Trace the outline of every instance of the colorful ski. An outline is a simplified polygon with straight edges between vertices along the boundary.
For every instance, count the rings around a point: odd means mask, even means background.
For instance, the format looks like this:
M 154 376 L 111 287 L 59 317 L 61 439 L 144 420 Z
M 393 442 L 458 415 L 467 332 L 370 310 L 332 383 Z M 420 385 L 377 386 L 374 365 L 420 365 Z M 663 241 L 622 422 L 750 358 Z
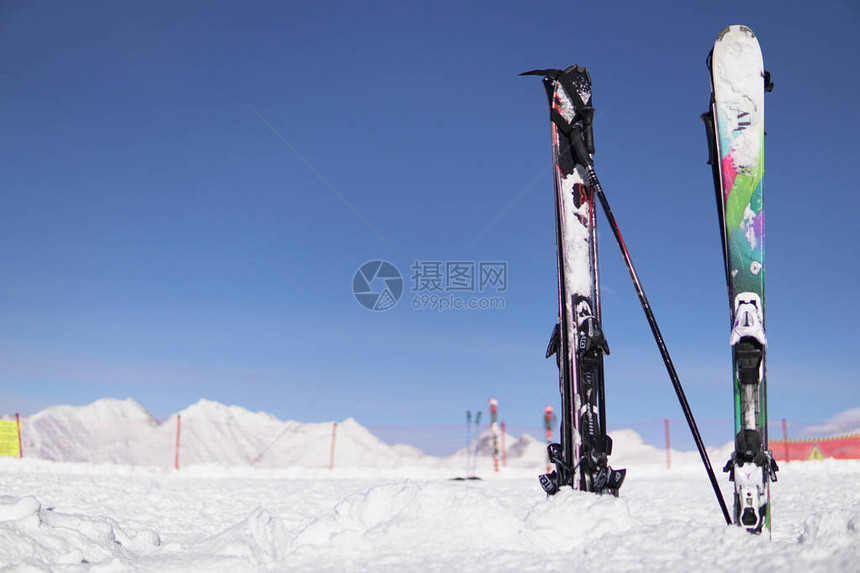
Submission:
M 603 357 L 609 350 L 601 329 L 594 190 L 588 185 L 585 166 L 578 160 L 574 145 L 583 145 L 593 153 L 591 90 L 591 79 L 585 67 L 575 65 L 563 70 L 536 70 L 523 75 L 542 75 L 549 100 L 555 184 L 555 200 L 559 294 L 559 321 L 554 330 L 547 352 L 548 358 L 555 354 L 558 363 L 561 400 L 561 441 L 548 446 L 548 456 L 557 469 L 540 477 L 541 485 L 549 495 L 566 485 L 586 491 L 618 493 L 625 471 L 614 471 L 607 465 L 607 458 L 611 453 L 612 441 L 606 433 L 603 400 Z
M 730 341 L 732 349 L 735 426 L 735 451 L 725 468 L 734 484 L 734 522 L 754 533 L 770 528 L 770 481 L 776 481 L 777 466 L 768 448 L 766 366 L 764 220 L 763 176 L 764 172 L 764 93 L 771 88 L 768 74 L 764 71 L 759 43 L 751 29 L 736 25 L 724 28 L 718 36 L 709 60 L 712 84 L 711 108 L 703 117 L 708 131 L 710 160 L 713 170 L 732 323 Z

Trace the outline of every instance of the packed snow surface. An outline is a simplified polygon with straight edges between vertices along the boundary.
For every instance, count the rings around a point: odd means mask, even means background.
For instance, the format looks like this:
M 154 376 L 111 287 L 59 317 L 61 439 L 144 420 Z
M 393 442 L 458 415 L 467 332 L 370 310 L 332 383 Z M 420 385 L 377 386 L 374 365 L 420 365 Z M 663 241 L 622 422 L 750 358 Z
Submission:
M 300 434 L 293 436 L 295 458 L 288 468 L 230 464 L 242 457 L 228 451 L 225 464 L 197 463 L 179 469 L 101 462 L 0 458 L 0 571 L 370 571 L 377 572 L 444 571 L 558 571 L 574 569 L 600 571 L 856 571 L 860 558 L 860 461 L 829 460 L 785 463 L 773 488 L 773 540 L 725 525 L 696 452 L 672 452 L 672 469 L 666 469 L 665 452 L 647 444 L 633 431 L 614 432 L 613 466 L 630 470 L 619 498 L 566 490 L 547 499 L 535 478 L 544 468 L 541 443 L 524 435 L 502 471 L 495 474 L 486 451 L 487 434 L 476 443 L 478 481 L 450 481 L 463 473 L 466 451 L 441 460 L 406 449 L 396 465 L 384 445 L 356 423 L 354 448 L 362 448 L 361 464 L 333 468 L 301 465 Z M 247 411 L 204 402 L 197 413 L 220 429 L 226 416 L 246 420 Z M 152 424 L 131 402 L 101 402 L 92 408 L 103 412 L 106 421 L 120 409 L 132 419 Z M 728 452 L 724 449 L 710 452 L 715 466 L 720 466 Z M 724 495 L 730 495 L 730 482 L 719 475 Z M 79 409 L 53 410 L 74 419 Z M 73 448 L 82 438 L 71 434 L 67 446 Z M 313 445 L 315 430 L 303 435 Z M 288 462 L 286 449 L 279 454 L 281 463 Z M 216 440 L 221 435 L 210 431 L 206 437 Z M 54 450 L 60 458 L 71 453 Z M 229 450 L 230 441 L 218 445 Z
M 538 470 L 479 471 L 483 481 L 448 481 L 452 472 L 439 469 L 387 472 L 311 469 L 284 470 L 198 466 L 179 471 L 7 458 L 0 460 L 0 567 L 4 571 L 435 571 L 558 571 L 571 569 L 601 571 L 856 571 L 860 558 L 860 461 L 833 461 L 784 463 L 779 482 L 773 485 L 773 541 L 724 524 L 703 470 L 691 464 L 671 470 L 632 466 L 619 498 L 566 490 L 547 499 L 535 479 Z

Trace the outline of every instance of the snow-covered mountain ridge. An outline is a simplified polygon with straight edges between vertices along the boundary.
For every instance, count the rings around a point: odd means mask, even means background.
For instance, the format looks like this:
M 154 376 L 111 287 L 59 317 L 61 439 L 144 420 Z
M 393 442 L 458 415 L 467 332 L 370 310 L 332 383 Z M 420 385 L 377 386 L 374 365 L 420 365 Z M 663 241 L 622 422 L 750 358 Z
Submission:
M 489 466 L 492 449 L 492 437 L 488 429 L 475 438 L 469 451 L 465 447 L 444 458 L 430 456 L 413 446 L 403 444 L 389 445 L 352 418 L 337 422 L 309 423 L 280 420 L 273 415 L 202 399 L 162 421 L 157 420 L 133 399 L 104 398 L 83 406 L 52 406 L 21 420 L 24 457 L 68 462 L 109 463 L 170 468 L 175 466 L 177 455 L 177 433 L 180 437 L 178 455 L 180 466 L 211 464 L 234 467 L 287 468 L 328 468 L 332 461 L 332 445 L 334 441 L 334 464 L 338 467 L 367 468 L 446 467 L 456 470 Z M 633 430 L 613 431 L 615 449 L 611 461 L 616 468 L 625 464 L 664 466 L 666 452 L 648 444 Z M 545 444 L 526 433 L 518 437 L 507 436 L 507 467 L 539 470 L 545 465 Z M 698 464 L 696 453 L 672 451 L 672 464 Z M 720 460 L 725 454 L 721 450 L 715 454 Z
M 229 406 L 203 399 L 160 422 L 133 399 L 104 398 L 84 406 L 53 406 L 21 420 L 23 449 L 25 457 L 61 461 L 100 463 L 105 462 L 124 464 L 171 467 L 176 464 L 178 436 L 180 465 L 215 464 L 228 466 L 289 467 L 326 467 L 330 465 L 332 454 L 333 423 L 304 423 L 280 420 L 266 412 L 252 412 L 238 406 Z M 405 464 L 420 465 L 434 460 L 419 450 L 406 446 L 392 446 L 383 442 L 354 420 L 349 418 L 337 424 L 335 458 L 339 465 L 378 467 L 391 467 Z

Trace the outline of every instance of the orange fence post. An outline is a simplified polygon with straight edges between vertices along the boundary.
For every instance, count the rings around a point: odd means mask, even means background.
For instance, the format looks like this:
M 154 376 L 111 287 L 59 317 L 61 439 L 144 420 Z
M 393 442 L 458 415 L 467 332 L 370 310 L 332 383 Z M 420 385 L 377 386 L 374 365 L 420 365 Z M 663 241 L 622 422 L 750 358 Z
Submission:
M 23 453 L 21 433 L 21 428 L 19 416 L 17 412 L 15 415 L 16 421 L 18 438 L 19 454 L 19 458 L 23 458 Z

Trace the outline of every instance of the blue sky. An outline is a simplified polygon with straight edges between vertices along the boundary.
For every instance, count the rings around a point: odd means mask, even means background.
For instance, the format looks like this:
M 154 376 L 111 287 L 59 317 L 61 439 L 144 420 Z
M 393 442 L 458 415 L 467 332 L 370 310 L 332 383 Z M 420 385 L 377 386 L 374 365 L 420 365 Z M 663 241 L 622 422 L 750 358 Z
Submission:
M 541 81 L 516 75 L 533 68 L 587 65 L 594 79 L 596 166 L 695 412 L 703 421 L 732 419 L 727 300 L 702 114 L 708 103 L 707 53 L 722 26 L 741 22 L 755 29 L 777 88 L 766 99 L 766 187 L 770 417 L 811 424 L 858 404 L 856 219 L 860 120 L 857 109 L 860 9 L 848 2 L 794 3 L 768 2 L 667 3 L 429 3 L 425 6 L 375 3 L 210 3 L 4 3 L 0 15 L 0 390 L 3 412 L 31 413 L 57 403 L 82 404 L 103 397 L 133 397 L 157 416 L 166 416 L 203 397 L 306 422 L 354 417 L 367 425 L 456 424 L 494 395 L 508 424 L 538 425 L 545 403 L 558 404 L 556 368 L 542 356 L 558 310 L 548 116 Z M 606 362 L 609 423 L 614 426 L 680 417 L 680 409 L 607 225 L 601 215 L 600 230 L 605 329 L 612 351 Z M 502 310 L 414 311 L 408 270 L 415 261 L 506 261 L 509 281 Z M 356 268 L 374 258 L 391 261 L 406 277 L 406 293 L 394 309 L 373 313 L 359 306 L 350 291 Z

